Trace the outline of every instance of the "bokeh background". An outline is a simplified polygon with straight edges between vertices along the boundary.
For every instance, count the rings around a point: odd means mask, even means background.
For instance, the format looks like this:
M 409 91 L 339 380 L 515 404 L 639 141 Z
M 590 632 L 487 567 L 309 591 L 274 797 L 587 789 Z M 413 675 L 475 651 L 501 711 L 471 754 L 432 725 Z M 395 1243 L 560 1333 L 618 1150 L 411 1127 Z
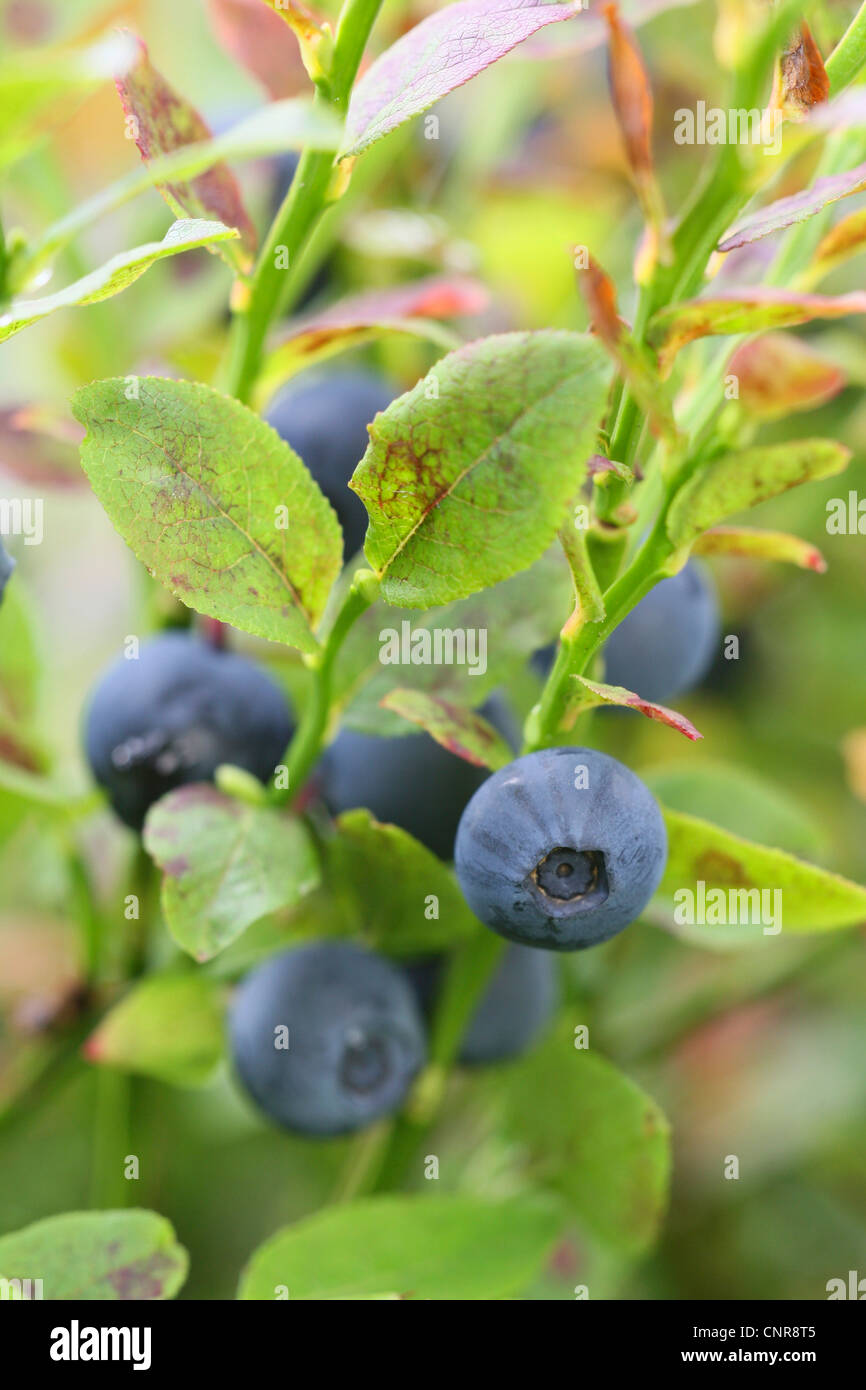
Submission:
M 670 1215 L 657 1249 L 639 1264 L 601 1254 L 575 1232 L 530 1297 L 571 1298 L 574 1283 L 590 1279 L 593 1298 L 823 1298 L 827 1279 L 866 1268 L 866 979 L 863 929 L 708 950 L 648 920 L 601 949 L 562 962 L 563 990 L 590 1026 L 594 1043 L 659 1100 L 673 1123 L 675 1160 Z M 741 559 L 713 562 L 727 633 L 739 636 L 739 660 L 720 660 L 701 689 L 678 703 L 706 736 L 697 746 L 635 715 L 598 720 L 605 748 L 641 772 L 668 802 L 866 882 L 866 535 L 827 535 L 826 502 L 851 490 L 866 498 L 866 324 L 854 318 L 808 330 L 809 340 L 846 369 L 849 385 L 826 407 L 766 426 L 763 438 L 830 434 L 854 450 L 848 474 L 787 494 L 749 519 L 812 539 L 829 561 L 825 576 Z M 439 139 L 425 139 L 423 120 L 391 137 L 371 158 L 342 222 L 322 245 L 313 303 L 444 269 L 476 274 L 491 290 L 491 306 L 466 335 L 513 327 L 586 326 L 568 248 L 585 244 L 618 282 L 624 316 L 632 309 L 631 262 L 641 228 L 608 98 L 603 48 L 577 52 L 562 28 L 544 31 L 544 59 L 515 55 L 438 105 Z M 39 547 L 8 542 L 19 566 L 0 617 L 0 738 L 20 703 L 35 702 L 23 757 L 87 788 L 77 732 L 87 689 L 126 636 L 174 616 L 171 599 L 157 595 L 91 495 L 79 470 L 68 398 L 74 387 L 100 376 L 155 372 L 210 378 L 225 336 L 229 272 L 216 258 L 200 251 L 157 266 L 120 297 L 96 307 L 59 314 L 0 348 L 0 492 L 45 499 L 45 539 Z M 334 1183 L 346 1145 L 305 1145 L 265 1128 L 224 1075 L 202 1092 L 135 1082 L 133 1133 L 142 1173 L 134 1201 L 169 1216 L 192 1257 L 185 1297 L 232 1298 L 242 1262 L 274 1228 L 318 1206 Z M 76 968 L 69 885 L 61 847 L 33 821 L 6 827 L 0 802 L 0 1098 L 40 1057 L 39 1011 L 68 988 Z M 31 45 L 45 46 L 126 25 L 143 35 L 161 71 L 220 130 L 263 102 L 263 91 L 218 41 L 219 5 L 177 0 L 5 0 L 0 5 L 0 47 L 5 61 Z M 87 1203 L 94 1075 L 75 1066 L 58 1074 L 38 1110 L 0 1131 L 0 1233 Z M 34 233 L 135 164 L 115 92 L 108 83 L 85 100 L 53 108 L 44 135 L 8 174 L 2 192 L 3 223 Z M 674 145 L 674 110 L 723 103 L 726 78 L 713 47 L 718 8 L 706 0 L 661 13 L 639 31 L 656 92 L 655 150 L 668 205 L 674 209 L 690 192 L 708 150 Z M 464 1180 L 493 1193 L 510 1191 L 509 1151 L 495 1131 L 489 1077 L 459 1077 L 435 1151 L 460 1155 Z M 141 196 L 74 243 L 56 268 L 54 284 L 64 283 L 126 246 L 161 237 L 172 218 L 156 192 Z M 411 338 L 391 337 L 360 353 L 407 387 L 429 366 L 434 349 Z M 90 850 L 106 885 L 129 850 L 126 835 L 98 812 L 87 831 Z M 237 170 L 260 229 L 266 225 L 278 172 L 264 160 Z M 849 4 L 817 4 L 809 17 L 825 54 L 853 12 Z M 424 6 L 386 0 L 379 42 L 423 16 Z M 860 288 L 863 259 L 834 274 L 832 290 Z M 524 710 L 538 690 L 529 671 L 514 680 L 513 701 Z M 291 662 L 244 638 L 241 645 L 275 664 L 292 684 Z M 808 150 L 778 187 L 782 194 L 809 174 Z M 726 1154 L 740 1157 L 739 1181 L 722 1179 Z

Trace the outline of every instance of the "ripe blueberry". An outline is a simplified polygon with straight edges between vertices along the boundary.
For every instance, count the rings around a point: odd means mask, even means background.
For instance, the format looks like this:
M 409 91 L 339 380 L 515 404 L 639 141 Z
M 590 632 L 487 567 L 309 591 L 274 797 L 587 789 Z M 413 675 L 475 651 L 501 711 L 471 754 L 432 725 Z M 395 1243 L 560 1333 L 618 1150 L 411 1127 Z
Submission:
M 328 748 L 320 765 L 320 786 L 325 803 L 332 816 L 355 807 L 367 807 L 379 821 L 397 825 L 414 836 L 442 859 L 453 858 L 455 833 L 464 807 L 488 773 L 448 752 L 425 733 L 383 739 L 344 728 Z
M 455 848 L 456 872 L 466 901 L 474 913 L 490 927 L 511 940 L 555 950 L 577 950 L 606 940 L 636 919 L 659 885 L 666 861 L 666 829 L 656 801 L 637 776 L 613 758 L 592 749 L 558 747 L 525 755 L 492 775 L 475 794 L 461 817 Z
M 351 557 L 362 547 L 366 532 L 367 512 L 359 497 L 349 489 L 348 483 L 369 442 L 367 427 L 377 413 L 385 409 L 397 393 L 385 380 L 370 372 L 356 369 L 319 375 L 289 385 L 277 397 L 266 414 L 268 422 L 301 458 L 335 509 L 344 534 L 344 554 Z
M 292 950 L 270 959 L 247 977 L 236 994 L 230 1024 L 232 1056 L 243 1085 L 266 1114 L 286 1128 L 306 1135 L 327 1136 L 354 1131 L 399 1108 L 427 1055 L 424 1028 L 412 988 L 400 970 L 381 957 L 344 943 L 320 943 Z
M 604 682 L 637 692 L 646 700 L 663 703 L 694 688 L 710 669 L 719 640 L 720 624 L 717 596 L 703 569 L 690 561 L 679 573 L 658 583 L 625 618 L 610 636 L 604 648 Z
M 268 675 L 241 656 L 211 646 L 182 631 L 166 632 L 142 645 L 138 659 L 118 659 L 101 678 L 92 694 L 84 725 L 85 751 L 96 781 L 106 790 L 117 814 L 130 828 L 140 829 L 150 805 L 169 790 L 188 783 L 210 780 L 219 764 L 232 762 L 266 781 L 284 754 L 293 730 L 284 694 Z
M 513 944 L 505 952 L 464 1034 L 458 1060 L 465 1065 L 481 1065 L 494 1063 L 518 1056 L 526 1051 L 552 1015 L 556 1001 L 556 980 L 554 960 L 548 952 Z M 440 956 L 413 961 L 405 968 L 425 1017 L 432 1017 L 441 985 L 445 960 Z

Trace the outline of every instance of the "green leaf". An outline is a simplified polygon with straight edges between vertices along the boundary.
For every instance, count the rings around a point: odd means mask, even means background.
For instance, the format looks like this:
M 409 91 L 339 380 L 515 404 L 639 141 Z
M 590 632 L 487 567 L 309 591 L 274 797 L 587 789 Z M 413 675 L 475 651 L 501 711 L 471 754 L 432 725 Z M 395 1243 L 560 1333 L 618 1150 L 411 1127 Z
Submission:
M 781 532 L 750 528 L 721 526 L 715 527 L 699 536 L 692 547 L 695 554 L 722 554 L 744 556 L 771 561 L 790 563 L 817 573 L 825 573 L 827 565 L 820 551 L 812 544 L 796 536 Z
M 563 512 L 583 481 L 606 399 L 610 370 L 603 348 L 589 336 L 564 331 L 496 335 L 471 344 L 441 359 L 413 389 L 392 403 L 370 426 L 371 443 L 350 484 L 367 506 L 370 522 L 364 549 L 369 563 L 382 580 L 382 594 L 388 603 L 426 608 L 469 595 L 530 566 L 550 545 L 563 521 Z
M 427 731 L 433 738 L 450 752 L 475 765 L 497 769 L 512 761 L 513 754 L 507 743 L 489 722 L 473 711 L 461 708 L 441 699 L 417 690 L 398 688 L 389 692 L 382 700 L 382 706 Z
M 504 1073 L 501 1082 L 506 1123 L 516 1141 L 524 1147 L 535 1179 L 549 1185 L 566 1200 L 578 1223 L 602 1243 L 634 1255 L 653 1241 L 667 1204 L 671 1156 L 668 1122 L 655 1102 L 607 1060 L 592 1051 L 575 1048 L 572 1032 L 559 1028 L 526 1059 Z
M 444 949 L 462 941 L 479 929 L 478 923 L 467 907 L 450 868 L 404 830 L 394 825 L 378 823 L 367 809 L 345 811 L 336 821 L 337 836 L 329 845 L 328 882 L 344 904 L 347 934 L 359 936 L 370 948 L 408 955 Z M 432 898 L 436 898 L 436 917 L 430 916 Z
M 846 374 L 796 334 L 775 331 L 743 342 L 732 354 L 725 369 L 725 376 L 736 378 L 739 404 L 748 415 L 761 420 L 784 418 L 793 412 L 810 410 L 834 398 L 846 385 Z
M 178 945 L 200 961 L 209 960 L 264 915 L 295 904 L 318 883 L 319 871 L 315 851 L 303 824 L 269 808 L 260 808 L 228 798 L 206 783 L 178 788 L 161 799 L 149 812 L 144 831 L 145 848 L 164 872 L 163 905 L 167 923 Z
M 41 1279 L 43 1299 L 98 1301 L 161 1300 L 172 1298 L 186 1279 L 188 1254 L 177 1242 L 171 1223 L 156 1214 L 142 1210 L 67 1213 L 47 1218 L 0 1239 L 0 1279 Z
M 678 352 L 689 343 L 708 335 L 732 335 L 788 327 L 820 319 L 833 319 L 866 312 L 866 293 L 857 291 L 833 297 L 759 285 L 753 288 L 710 293 L 705 297 L 676 304 L 660 311 L 650 320 L 647 331 L 647 343 L 656 351 L 662 376 L 667 376 Z
M 556 1205 L 536 1194 L 494 1202 L 463 1195 L 424 1196 L 387 1195 L 327 1209 L 277 1233 L 254 1253 L 240 1280 L 238 1298 L 245 1300 L 273 1300 L 286 1288 L 290 1300 L 366 1300 L 396 1298 L 449 1301 L 503 1299 L 519 1293 L 539 1271 L 559 1232 L 560 1214 Z
M 699 763 L 672 763 L 642 771 L 641 776 L 658 800 L 672 811 L 686 812 L 754 841 L 773 844 L 794 854 L 817 858 L 822 846 L 822 838 L 815 821 L 800 801 L 786 790 L 742 767 L 710 760 L 703 760 Z
M 703 465 L 676 493 L 668 511 L 666 523 L 668 534 L 676 547 L 689 546 L 696 537 L 730 515 L 749 509 L 764 501 L 801 484 L 835 475 L 847 467 L 851 451 L 834 440 L 806 439 L 761 446 L 716 458 Z
M 200 1086 L 208 1081 L 221 1061 L 224 1049 L 222 996 L 219 987 L 199 973 L 152 976 L 136 986 L 110 1011 L 84 1045 L 84 1053 L 89 1061 L 183 1086 Z
M 116 82 L 127 125 L 145 162 L 187 146 L 202 143 L 210 137 L 211 131 L 196 109 L 172 88 L 150 61 L 147 49 L 142 40 L 137 40 L 137 59 Z M 156 186 L 176 215 L 194 218 L 214 218 L 238 231 L 238 245 L 227 247 L 226 260 L 241 273 L 251 269 L 257 242 L 255 228 L 246 211 L 237 181 L 227 166 L 221 162 L 189 182 L 174 179 L 171 183 L 161 182 Z
M 509 686 L 526 672 L 527 654 L 555 639 L 571 604 L 571 581 L 559 547 L 553 547 L 527 571 L 468 598 L 423 614 L 409 610 L 383 611 L 379 604 L 367 611 L 351 631 L 343 647 L 335 677 L 335 695 L 347 726 L 376 735 L 398 736 L 411 732 L 405 720 L 381 708 L 380 702 L 397 683 L 465 707 L 476 707 L 499 686 Z M 475 640 L 475 663 L 403 664 L 398 667 L 382 663 L 384 645 L 395 633 L 402 642 L 405 631 L 411 652 L 413 640 L 423 644 L 427 632 L 434 655 L 437 641 L 447 653 L 462 632 L 469 653 L 469 639 Z M 486 644 L 484 663 L 478 660 L 483 637 Z M 486 643 L 489 634 L 496 633 L 495 641 Z
M 575 678 L 584 688 L 585 694 L 578 697 L 574 706 L 579 710 L 605 706 L 613 706 L 632 709 L 650 719 L 661 723 L 682 734 L 693 742 L 704 737 L 686 717 L 665 706 L 645 700 L 638 694 L 625 688 L 593 681 L 578 674 Z
M 82 465 L 113 524 L 149 570 L 188 606 L 254 634 L 314 652 L 317 646 L 314 632 L 343 559 L 340 530 L 335 514 L 297 455 L 250 409 L 202 384 L 140 377 L 132 394 L 126 380 L 101 381 L 79 390 L 73 398 L 72 411 L 88 432 L 81 448 Z
M 668 915 L 681 906 L 680 916 L 711 916 L 713 910 L 705 895 L 721 889 L 718 909 L 722 919 L 718 924 L 686 921 L 683 925 L 699 927 L 697 937 L 730 932 L 743 943 L 782 932 L 812 932 L 856 925 L 866 920 L 866 888 L 781 850 L 762 846 L 696 816 L 662 807 L 668 834 L 668 858 L 665 874 L 652 906 Z M 691 900 L 674 896 L 686 892 L 691 895 Z M 759 901 L 756 892 L 765 896 Z
M 236 232 L 219 222 L 207 221 L 177 221 L 169 229 L 162 241 L 144 244 L 114 256 L 101 267 L 53 294 L 34 300 L 14 300 L 0 317 L 0 343 L 33 323 L 61 309 L 94 304 L 120 293 L 136 280 L 157 261 L 189 250 L 227 241 L 237 236 Z

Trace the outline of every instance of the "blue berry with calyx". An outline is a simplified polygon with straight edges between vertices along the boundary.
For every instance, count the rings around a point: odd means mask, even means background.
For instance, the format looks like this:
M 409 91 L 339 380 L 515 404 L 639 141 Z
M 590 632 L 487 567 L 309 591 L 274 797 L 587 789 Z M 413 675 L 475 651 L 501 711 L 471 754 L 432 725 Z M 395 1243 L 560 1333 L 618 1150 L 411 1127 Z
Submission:
M 581 949 L 609 939 L 637 918 L 661 882 L 667 855 L 666 829 L 658 804 L 639 777 L 615 759 L 592 749 L 559 747 L 530 753 L 491 775 L 473 796 L 461 818 L 455 845 L 455 867 L 464 897 L 474 914 L 499 934 L 523 944 L 561 951 Z

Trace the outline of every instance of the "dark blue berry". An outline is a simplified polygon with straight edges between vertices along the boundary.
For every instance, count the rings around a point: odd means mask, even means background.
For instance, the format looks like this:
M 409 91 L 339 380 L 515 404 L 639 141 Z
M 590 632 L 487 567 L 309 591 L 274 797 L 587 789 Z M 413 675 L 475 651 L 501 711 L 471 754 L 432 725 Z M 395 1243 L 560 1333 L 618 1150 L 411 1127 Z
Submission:
M 666 828 L 656 801 L 636 775 L 614 759 L 590 748 L 553 748 L 523 756 L 491 776 L 474 795 L 461 818 L 455 846 L 455 867 L 467 904 L 484 923 L 511 940 L 555 950 L 581 949 L 608 939 L 637 918 L 659 885 L 666 861 Z
M 424 1027 L 413 991 L 401 971 L 383 958 L 345 943 L 321 943 L 292 950 L 271 959 L 250 974 L 237 990 L 230 1025 L 233 1060 L 244 1087 L 267 1115 L 288 1130 L 307 1135 L 328 1136 L 354 1131 L 399 1108 L 427 1055 Z
M 265 783 L 283 757 L 293 731 L 286 699 L 274 680 L 244 657 L 216 648 L 183 631 L 171 631 L 143 644 L 137 659 L 118 659 L 100 679 L 91 697 L 84 724 L 85 751 L 95 779 L 107 792 L 117 814 L 129 827 L 140 829 L 150 805 L 171 789 L 184 784 L 210 780 L 221 763 L 241 766 Z

